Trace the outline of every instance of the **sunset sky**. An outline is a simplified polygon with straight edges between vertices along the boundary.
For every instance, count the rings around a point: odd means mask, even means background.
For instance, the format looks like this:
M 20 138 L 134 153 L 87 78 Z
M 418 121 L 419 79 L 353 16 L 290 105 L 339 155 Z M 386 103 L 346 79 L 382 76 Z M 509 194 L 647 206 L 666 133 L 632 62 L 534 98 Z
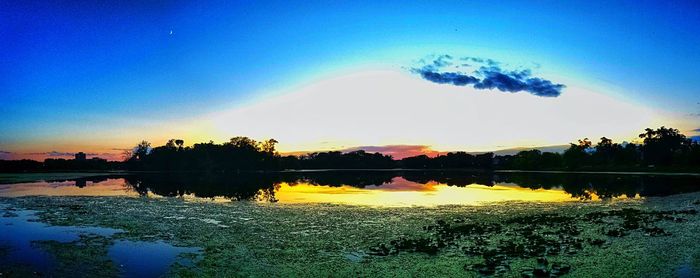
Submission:
M 280 152 L 296 152 L 363 148 L 401 154 L 457 150 L 484 151 L 521 147 L 561 145 L 583 138 L 610 137 L 617 141 L 631 141 L 646 127 L 672 126 L 689 136 L 700 136 L 700 4 L 693 1 L 611 1 L 489 2 L 445 1 L 355 1 L 344 4 L 337 1 L 219 1 L 200 3 L 177 1 L 59 1 L 50 3 L 0 0 L 0 159 L 67 157 L 78 151 L 118 160 L 122 151 L 145 139 L 159 146 L 170 138 L 183 138 L 187 145 L 208 141 L 223 142 L 239 134 L 257 139 L 276 138 Z

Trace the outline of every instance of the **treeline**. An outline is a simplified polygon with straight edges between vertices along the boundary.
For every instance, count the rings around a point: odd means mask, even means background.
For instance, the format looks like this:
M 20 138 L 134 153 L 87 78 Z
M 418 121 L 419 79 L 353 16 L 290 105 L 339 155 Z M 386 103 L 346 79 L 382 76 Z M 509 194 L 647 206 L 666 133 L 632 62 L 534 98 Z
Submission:
M 489 169 L 493 167 L 494 163 L 494 153 L 487 153 L 474 155 L 464 152 L 451 152 L 444 155 L 439 155 L 435 157 L 431 158 L 426 155 L 422 155 L 405 158 L 399 161 L 399 165 L 403 168 L 412 169 Z
M 124 162 L 108 162 L 102 159 L 80 160 L 50 159 L 40 162 L 28 160 L 10 161 L 0 161 L 0 172 L 93 170 L 172 171 L 184 172 L 190 171 L 225 172 L 258 171 L 272 171 L 288 169 L 483 169 L 556 170 L 592 170 L 635 171 L 648 169 L 694 171 L 700 170 L 700 145 L 680 133 L 677 129 L 661 127 L 657 129 L 647 129 L 639 137 L 644 140 L 640 144 L 628 143 L 616 143 L 604 136 L 595 145 L 587 138 L 570 145 L 563 153 L 543 152 L 537 150 L 523 151 L 515 155 L 497 156 L 491 153 L 473 155 L 465 152 L 452 152 L 434 157 L 422 155 L 397 160 L 388 155 L 377 153 L 369 153 L 362 150 L 344 153 L 339 151 L 317 152 L 296 156 L 282 156 L 275 149 L 277 141 L 273 139 L 258 141 L 245 137 L 235 137 L 222 144 L 211 142 L 185 146 L 183 140 L 175 139 L 169 140 L 164 146 L 152 147 L 148 141 L 143 141 L 126 153 Z
M 69 171 L 97 171 L 120 170 L 126 170 L 126 166 L 123 162 L 109 161 L 104 159 L 96 158 L 88 159 L 84 160 L 66 159 L 61 158 L 57 159 L 49 158 L 51 159 L 46 159 L 42 162 L 27 159 L 21 160 L 0 160 L 0 172 L 10 173 L 13 172 L 46 172 Z
M 463 152 L 456 152 L 431 158 L 425 155 L 396 160 L 390 156 L 379 153 L 369 153 L 362 150 L 343 153 L 339 151 L 317 152 L 297 156 L 293 155 L 282 156 L 275 150 L 276 140 L 272 139 L 260 142 L 246 137 L 234 137 L 228 142 L 217 144 L 212 142 L 196 144 L 190 147 L 184 147 L 184 140 L 174 139 L 170 140 L 163 146 L 152 148 L 149 142 L 144 141 L 138 144 L 130 153 L 126 154 L 128 158 L 125 162 L 129 170 L 176 171 L 199 171 L 226 172 L 295 169 L 393 169 L 397 168 L 440 169 L 490 168 L 493 164 L 493 153 L 474 155 Z
M 233 137 L 229 142 L 218 144 L 212 142 L 195 144 L 185 148 L 183 140 L 175 139 L 169 140 L 165 145 L 152 148 L 150 142 L 142 141 L 129 153 L 124 154 L 128 158 L 125 162 L 129 170 L 178 171 L 208 171 L 217 172 L 263 170 L 275 170 L 280 169 L 280 156 L 275 150 L 276 140 L 272 139 L 260 142 L 246 137 Z
M 641 144 L 627 143 L 616 143 L 603 136 L 595 145 L 587 138 L 580 140 L 575 144 L 571 143 L 569 148 L 562 153 L 542 152 L 537 150 L 523 151 L 511 156 L 497 156 L 496 165 L 501 169 L 544 170 L 635 170 L 655 168 L 666 170 L 696 170 L 700 168 L 700 144 L 680 133 L 677 129 L 661 127 L 655 130 L 647 128 L 644 133 L 639 134 L 639 138 L 643 140 Z

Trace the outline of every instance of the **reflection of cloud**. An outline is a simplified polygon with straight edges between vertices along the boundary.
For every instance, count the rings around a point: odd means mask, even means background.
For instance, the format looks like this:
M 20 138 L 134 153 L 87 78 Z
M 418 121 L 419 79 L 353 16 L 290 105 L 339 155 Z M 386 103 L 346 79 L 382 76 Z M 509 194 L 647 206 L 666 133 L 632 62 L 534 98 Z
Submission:
M 370 186 L 363 188 L 365 189 L 378 190 L 382 191 L 405 192 L 417 192 L 436 191 L 435 185 L 438 183 L 433 182 L 429 182 L 424 184 L 410 181 L 407 180 L 402 177 L 394 177 L 391 183 L 381 185 L 377 186 Z
M 440 152 L 433 150 L 428 146 L 424 145 L 388 145 L 384 146 L 361 146 L 345 149 L 340 151 L 347 152 L 359 150 L 363 150 L 367 152 L 378 152 L 386 155 L 390 155 L 396 159 L 401 159 L 407 157 L 415 156 L 424 154 L 432 157 L 440 154 Z
M 460 68 L 472 66 L 469 64 L 464 64 L 456 65 L 451 55 L 441 55 L 427 63 L 423 60 L 424 65 L 418 68 L 413 68 L 412 72 L 419 74 L 424 79 L 435 83 L 462 86 L 472 85 L 474 89 L 497 89 L 503 92 L 509 92 L 513 93 L 523 91 L 528 92 L 536 96 L 549 97 L 556 97 L 560 95 L 565 85 L 561 84 L 556 84 L 548 80 L 537 77 L 532 77 L 531 70 L 527 69 L 521 70 L 508 71 L 501 68 L 499 63 L 489 59 L 485 59 L 469 57 L 459 59 L 463 61 L 475 62 L 482 65 L 477 69 L 468 74 Z

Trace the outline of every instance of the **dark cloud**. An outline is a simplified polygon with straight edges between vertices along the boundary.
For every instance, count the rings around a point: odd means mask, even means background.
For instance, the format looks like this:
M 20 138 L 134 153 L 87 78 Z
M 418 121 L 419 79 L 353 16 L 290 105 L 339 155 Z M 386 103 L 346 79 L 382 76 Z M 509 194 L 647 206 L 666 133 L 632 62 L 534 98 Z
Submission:
M 50 157 L 64 157 L 73 156 L 76 154 L 72 152 L 64 152 L 52 151 L 50 152 L 30 153 L 26 153 L 29 155 L 44 155 Z M 87 156 L 91 156 L 98 155 L 97 153 L 86 153 Z
M 72 156 L 75 154 L 73 153 L 66 152 L 50 151 L 52 152 L 47 152 L 29 153 L 25 153 L 28 155 L 45 155 L 51 157 L 71 156 Z
M 12 154 L 12 152 L 0 150 L 0 154 Z
M 456 72 L 452 72 L 440 73 L 428 70 L 421 69 L 419 72 L 422 77 L 426 80 L 441 84 L 450 84 L 458 86 L 463 86 L 471 84 L 475 84 L 479 82 L 479 79 L 475 77 L 461 74 Z
M 446 55 L 439 55 L 430 62 L 425 63 L 425 60 L 421 60 L 424 65 L 418 68 L 413 68 L 412 72 L 419 74 L 423 79 L 440 84 L 449 84 L 457 86 L 464 86 L 471 85 L 476 89 L 497 89 L 501 91 L 514 93 L 524 91 L 537 96 L 546 97 L 556 97 L 560 95 L 562 91 L 566 86 L 562 84 L 556 84 L 548 80 L 537 77 L 532 77 L 531 71 L 527 69 L 523 70 L 509 71 L 503 70 L 498 62 L 488 59 L 469 57 L 460 58 L 459 60 L 472 62 L 482 64 L 480 68 L 475 70 L 471 73 L 466 73 L 458 71 L 446 71 L 445 68 L 460 68 L 454 65 L 452 56 Z M 461 64 L 461 66 L 471 66 L 468 64 Z
M 76 153 L 62 152 L 53 151 L 45 153 L 45 155 L 50 156 L 60 157 L 63 156 L 74 156 L 75 154 Z
M 697 132 L 700 132 L 700 128 L 698 128 L 691 131 Z

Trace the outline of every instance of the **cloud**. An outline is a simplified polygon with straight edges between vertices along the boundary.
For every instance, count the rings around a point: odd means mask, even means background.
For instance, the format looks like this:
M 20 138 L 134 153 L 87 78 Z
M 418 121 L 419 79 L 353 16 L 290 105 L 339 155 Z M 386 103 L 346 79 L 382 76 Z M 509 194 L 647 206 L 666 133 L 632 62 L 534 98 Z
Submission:
M 466 73 L 460 70 L 463 67 L 472 67 L 468 64 L 463 64 L 455 65 L 452 56 L 448 55 L 441 55 L 426 63 L 424 59 L 420 60 L 423 66 L 411 69 L 412 72 L 420 75 L 423 79 L 440 84 L 449 84 L 457 86 L 465 86 L 470 85 L 476 89 L 496 89 L 501 91 L 514 93 L 524 91 L 537 96 L 546 97 L 558 97 L 566 86 L 562 84 L 556 84 L 548 80 L 537 77 L 533 77 L 530 69 L 509 71 L 505 70 L 500 67 L 500 63 L 490 59 L 486 59 L 470 57 L 463 57 L 458 60 L 473 62 L 481 65 L 478 69 L 474 70 L 470 73 Z
M 55 151 L 52 151 L 48 152 L 28 153 L 25 154 L 30 155 L 43 155 L 49 157 L 70 157 L 75 155 L 75 153 L 73 152 L 63 152 Z M 93 156 L 98 155 L 97 153 L 86 153 L 87 156 Z
M 437 156 L 435 155 L 441 154 L 441 152 L 431 149 L 430 146 L 422 145 L 387 145 L 383 146 L 361 146 L 349 148 L 340 151 L 347 152 L 359 150 L 363 150 L 367 152 L 378 152 L 386 155 L 390 155 L 396 159 L 402 159 L 402 158 L 420 155 Z
M 700 132 L 700 128 L 698 128 L 691 131 L 697 132 Z
M 429 81 L 441 84 L 452 84 L 458 86 L 463 86 L 471 84 L 475 84 L 479 82 L 478 78 L 471 76 L 464 75 L 456 72 L 439 73 L 432 71 L 424 70 L 420 72 L 420 73 L 423 78 Z
M 12 152 L 0 150 L 0 160 L 6 160 L 11 158 L 12 154 Z
M 66 152 L 51 151 L 49 152 L 44 152 L 28 153 L 25 154 L 29 155 L 42 155 L 50 157 L 57 157 L 70 156 L 74 156 L 74 153 Z

